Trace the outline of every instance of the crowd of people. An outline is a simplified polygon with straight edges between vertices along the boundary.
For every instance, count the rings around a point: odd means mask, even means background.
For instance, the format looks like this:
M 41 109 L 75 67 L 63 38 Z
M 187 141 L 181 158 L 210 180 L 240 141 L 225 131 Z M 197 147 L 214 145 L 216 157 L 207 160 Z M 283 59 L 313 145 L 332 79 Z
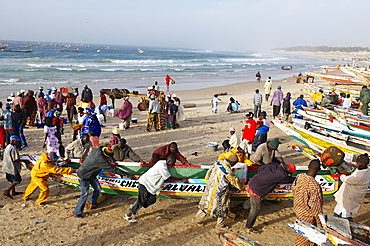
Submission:
M 77 103 L 78 90 L 70 88 L 62 91 L 53 88 L 45 93 L 41 86 L 36 94 L 31 90 L 18 92 L 17 97 L 10 95 L 3 110 L 0 102 L 0 147 L 5 149 L 3 156 L 3 170 L 10 185 L 4 190 L 3 195 L 10 198 L 22 194 L 23 200 L 28 200 L 36 190 L 41 190 L 36 203 L 44 206 L 49 194 L 48 179 L 51 174 L 78 173 L 81 195 L 73 212 L 73 217 L 82 218 L 84 209 L 97 207 L 97 201 L 102 189 L 97 178 L 102 169 L 121 176 L 136 179 L 134 175 L 123 171 L 112 164 L 113 161 L 124 161 L 128 159 L 145 164 L 144 160 L 128 145 L 126 140 L 120 136 L 118 129 L 113 129 L 111 138 L 106 147 L 99 142 L 102 127 L 106 120 L 106 116 L 112 108 L 107 103 L 105 94 L 101 92 L 99 107 L 94 106 L 92 90 L 86 85 L 81 92 L 81 102 Z M 223 142 L 224 153 L 220 154 L 205 177 L 208 181 L 205 191 L 198 205 L 199 210 L 194 217 L 194 223 L 200 223 L 208 216 L 217 218 L 216 227 L 225 228 L 226 217 L 230 210 L 230 202 L 229 191 L 232 186 L 239 190 L 246 189 L 251 197 L 235 207 L 241 210 L 249 210 L 246 225 L 246 232 L 255 232 L 254 225 L 261 207 L 261 200 L 280 183 L 293 183 L 292 189 L 294 194 L 294 210 L 298 218 L 313 224 L 319 224 L 317 215 L 322 212 L 322 190 L 315 177 L 320 168 L 320 160 L 310 161 L 307 172 L 294 177 L 296 166 L 285 162 L 282 154 L 278 149 L 281 142 L 276 138 L 268 140 L 270 125 L 266 111 L 262 109 L 263 97 L 257 88 L 252 99 L 253 111 L 247 113 L 244 127 L 239 137 L 235 128 L 229 128 L 230 138 Z M 177 143 L 173 142 L 153 150 L 151 158 L 146 164 L 152 167 L 138 179 L 138 197 L 123 218 L 132 223 L 136 222 L 135 216 L 142 207 L 146 208 L 156 202 L 156 197 L 166 179 L 188 182 L 188 178 L 171 176 L 168 169 L 178 161 L 185 165 L 193 165 L 179 152 Z M 369 158 L 366 153 L 356 159 L 358 169 L 349 176 L 340 176 L 343 184 L 335 196 L 337 204 L 334 211 L 335 215 L 350 220 L 358 211 L 370 183 Z M 148 95 L 149 101 L 146 131 L 163 130 L 169 126 L 173 129 L 179 128 L 178 121 L 183 115 L 181 101 L 175 94 L 165 94 L 159 91 L 158 84 L 154 84 Z M 45 135 L 43 147 L 47 149 L 33 167 L 30 174 L 31 180 L 24 193 L 15 190 L 22 180 L 20 172 L 21 166 L 19 151 L 27 147 L 27 140 L 23 133 L 26 124 L 30 127 L 43 127 Z M 270 99 L 272 80 L 270 76 L 264 85 L 266 102 L 271 102 L 273 119 L 281 114 L 287 119 L 291 113 L 290 93 L 283 94 L 281 86 L 277 86 Z M 113 114 L 123 120 L 123 129 L 129 129 L 132 116 L 132 105 L 128 97 L 124 97 L 122 107 Z M 74 140 L 65 147 L 62 144 L 63 125 L 68 123 L 74 127 Z M 72 158 L 79 159 L 81 164 L 78 169 L 55 165 L 57 161 L 66 161 Z M 233 166 L 241 162 L 245 171 L 243 177 L 237 177 L 233 172 Z M 227 111 L 238 112 L 239 103 L 231 97 Z M 292 104 L 296 108 L 308 105 L 301 94 Z M 248 166 L 260 166 L 257 174 L 250 179 L 247 175 Z M 217 113 L 219 99 L 217 93 L 212 100 L 213 113 Z M 307 239 L 297 236 L 296 245 L 309 245 Z M 322 103 L 325 98 L 314 95 L 315 103 Z M 59 117 L 65 107 L 68 119 L 64 120 Z M 90 185 L 94 191 L 89 197 Z M 351 194 L 351 199 L 344 198 L 347 194 Z

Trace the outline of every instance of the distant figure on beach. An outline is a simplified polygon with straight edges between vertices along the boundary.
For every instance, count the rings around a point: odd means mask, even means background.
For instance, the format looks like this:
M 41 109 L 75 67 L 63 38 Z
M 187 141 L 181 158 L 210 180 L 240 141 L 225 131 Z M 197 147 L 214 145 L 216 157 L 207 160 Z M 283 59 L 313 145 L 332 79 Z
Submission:
M 271 93 L 272 87 L 272 81 L 271 77 L 268 77 L 268 78 L 265 83 L 264 85 L 265 95 L 265 100 L 268 101 Z
M 292 185 L 293 197 L 294 195 L 293 207 L 297 218 L 316 226 L 321 224 L 318 215 L 323 212 L 323 201 L 322 190 L 320 185 L 315 179 L 316 174 L 320 169 L 320 160 L 313 160 L 308 164 L 308 173 L 302 173 L 298 174 L 295 180 Z M 298 234 L 296 238 L 295 245 L 315 245 L 304 237 L 302 235 Z
M 282 107 L 282 111 L 284 118 L 285 121 L 288 121 L 289 117 L 289 116 L 291 113 L 291 104 L 290 100 L 291 98 L 291 94 L 292 93 L 288 92 L 287 93 L 283 100 Z
M 176 127 L 180 127 L 179 123 L 180 121 L 184 121 L 186 117 L 185 116 L 184 112 L 183 111 L 183 106 L 182 106 L 180 98 L 178 98 L 176 94 L 173 94 L 172 97 L 173 100 L 175 105 L 178 107 L 178 110 L 176 114 Z
M 165 80 L 166 85 L 167 87 L 167 91 L 169 91 L 169 87 L 171 80 L 173 85 L 175 81 L 168 75 L 166 75 Z
M 334 196 L 337 203 L 336 207 L 334 209 L 334 215 L 339 217 L 348 219 L 349 221 L 353 221 L 352 217 L 358 213 L 362 202 L 367 192 L 368 187 L 370 183 L 370 170 L 368 167 L 369 161 L 369 157 L 367 153 L 360 155 L 356 158 L 356 163 L 358 167 L 350 176 L 342 175 L 340 176 L 340 180 L 343 182 L 341 186 Z
M 352 99 L 350 98 L 350 94 L 346 94 L 346 96 L 343 100 L 342 106 L 345 108 L 351 108 L 352 103 Z
M 235 175 L 232 170 L 232 167 L 238 162 L 238 158 L 235 154 L 231 154 L 226 160 L 218 160 L 211 168 L 207 173 L 205 179 L 208 180 L 206 188 L 198 206 L 199 209 L 193 220 L 196 223 L 200 223 L 208 216 L 217 218 L 216 228 L 226 228 L 225 224 L 226 218 L 230 208 L 230 197 L 228 193 L 231 187 L 231 186 L 235 187 L 239 190 L 243 189 L 243 185 L 241 181 Z
M 133 106 L 131 102 L 129 101 L 129 97 L 127 96 L 123 98 L 124 100 L 124 101 L 120 109 L 114 113 L 114 117 L 115 116 L 121 119 L 122 119 L 122 123 L 124 124 L 124 129 L 128 129 L 130 126 L 133 110 Z
M 4 103 L 0 102 L 0 148 L 3 149 L 5 148 L 5 136 L 4 123 L 3 119 L 4 120 L 3 110 L 2 108 L 3 104 Z
M 160 191 L 165 180 L 169 179 L 177 181 L 181 181 L 188 184 L 187 178 L 180 178 L 172 176 L 168 170 L 168 167 L 171 167 L 175 165 L 176 159 L 173 155 L 169 155 L 165 160 L 159 160 L 158 162 L 139 178 L 138 183 L 139 183 L 137 200 L 135 202 L 129 209 L 128 213 L 124 214 L 124 219 L 131 223 L 138 221 L 131 216 L 137 215 L 137 213 L 142 207 L 146 208 L 152 205 L 156 202 L 156 196 Z
M 81 95 L 82 98 L 86 98 L 87 100 L 87 102 L 89 102 L 93 100 L 93 94 L 92 90 L 87 86 L 89 85 L 85 85 Z
M 259 84 L 261 82 L 261 78 L 262 78 L 260 73 L 259 70 L 256 74 L 256 79 Z
M 16 129 L 16 123 L 17 119 L 15 113 L 10 109 L 11 107 L 12 106 L 8 103 L 6 103 L 5 106 L 5 111 L 4 109 L 3 114 L 4 120 L 3 118 L 5 137 L 5 145 L 11 144 L 10 143 L 10 137 L 13 135 L 19 135 Z M 19 142 L 20 144 L 20 139 Z
M 222 100 L 219 98 L 218 99 L 218 94 L 214 94 L 214 96 L 211 100 L 211 104 L 213 109 L 212 110 L 213 113 L 217 113 L 218 109 L 218 102 Z
M 227 112 L 233 113 L 238 112 L 239 106 L 240 105 L 238 101 L 237 101 L 232 97 L 230 97 L 230 101 L 227 108 Z
M 172 130 L 176 129 L 176 121 L 178 109 L 178 107 L 174 102 L 174 100 L 170 99 L 168 105 L 168 114 L 170 118 L 171 128 Z
M 263 98 L 261 94 L 259 93 L 259 89 L 257 89 L 256 88 L 255 93 L 253 97 L 252 102 L 254 106 L 254 117 L 256 117 L 256 118 L 260 116 L 262 103 L 263 102 Z
M 278 85 L 277 90 L 274 91 L 270 105 L 271 106 L 273 106 L 273 118 L 274 118 L 280 114 L 281 107 L 283 99 L 283 93 L 281 89 L 281 86 L 279 86 Z
M 154 124 L 154 129 L 159 132 L 158 115 L 160 111 L 160 106 L 159 102 L 156 98 L 154 94 L 150 95 L 150 101 L 148 109 L 147 124 L 146 130 L 144 131 L 151 131 L 151 130 Z
M 360 93 L 360 100 L 362 104 L 361 111 L 362 111 L 363 115 L 368 115 L 368 105 L 370 102 L 370 91 L 365 84 L 363 87 L 362 85 L 362 89 Z

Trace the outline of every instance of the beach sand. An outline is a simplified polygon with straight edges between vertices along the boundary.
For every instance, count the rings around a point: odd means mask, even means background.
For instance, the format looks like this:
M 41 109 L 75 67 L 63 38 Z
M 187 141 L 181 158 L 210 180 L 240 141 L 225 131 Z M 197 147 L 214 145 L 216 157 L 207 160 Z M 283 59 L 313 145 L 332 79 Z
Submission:
M 82 219 L 70 217 L 80 195 L 80 191 L 49 180 L 50 196 L 46 206 L 38 206 L 33 202 L 37 199 L 38 191 L 32 196 L 32 200 L 25 202 L 18 196 L 13 200 L 0 195 L 0 204 L 4 205 L 0 214 L 0 245 L 155 245 L 221 245 L 218 238 L 219 231 L 214 229 L 216 222 L 214 218 L 205 219 L 204 227 L 192 224 L 192 219 L 197 211 L 198 199 L 158 199 L 156 203 L 148 208 L 139 210 L 138 223 L 128 224 L 122 217 L 129 207 L 135 201 L 135 197 L 114 196 L 106 200 L 95 209 L 85 211 L 86 216 Z M 180 123 L 181 127 L 175 130 L 145 132 L 147 113 L 138 111 L 136 98 L 130 99 L 134 106 L 133 118 L 138 118 L 138 122 L 125 131 L 121 131 L 121 136 L 127 140 L 129 146 L 146 161 L 149 161 L 151 154 L 157 147 L 176 141 L 182 154 L 193 164 L 213 164 L 222 150 L 222 146 L 215 152 L 206 147 L 208 142 L 217 142 L 221 144 L 229 135 L 229 128 L 234 127 L 240 137 L 244 125 L 246 112 L 253 111 L 252 98 L 255 89 L 259 88 L 262 94 L 264 82 L 258 83 L 252 81 L 214 88 L 175 92 L 184 104 L 195 103 L 196 107 L 184 109 L 186 120 Z M 230 227 L 229 231 L 249 237 L 262 245 L 293 245 L 296 236 L 295 232 L 286 226 L 287 223 L 294 223 L 295 217 L 291 201 L 264 201 L 255 225 L 259 233 L 247 234 L 245 228 L 247 213 L 235 219 L 228 218 L 226 225 Z M 291 144 L 297 142 L 272 125 L 268 135 L 268 139 L 277 138 L 282 142 L 279 148 L 286 162 L 290 162 L 299 165 L 307 165 L 310 160 L 291 149 Z M 25 130 L 30 148 L 20 154 L 42 154 L 46 150 L 41 148 L 44 136 L 42 129 L 29 128 Z M 273 81 L 273 91 L 280 84 L 284 93 L 290 91 L 294 99 L 299 96 L 303 84 L 297 84 L 293 78 L 285 81 Z M 102 132 L 101 143 L 108 142 L 113 128 L 118 126 L 120 119 L 109 116 Z M 363 203 L 359 214 L 354 218 L 355 222 L 369 224 L 370 207 Z M 226 112 L 227 105 L 231 96 L 241 103 L 241 112 L 232 114 Z M 218 114 L 212 113 L 210 101 L 214 93 L 228 93 L 221 97 Z M 332 198 L 324 198 L 324 212 L 332 215 L 335 204 Z M 22 170 L 23 181 L 16 191 L 24 191 L 30 180 L 28 170 Z M 65 125 L 64 145 L 72 141 L 72 130 L 69 125 Z M 264 102 L 262 107 L 267 113 L 270 120 L 272 109 L 268 103 Z M 0 176 L 0 188 L 5 189 L 8 184 L 4 175 Z M 122 100 L 117 100 L 117 109 L 121 106 Z M 370 197 L 366 197 L 364 203 L 370 202 Z M 33 224 L 37 221 L 43 223 Z M 95 98 L 96 104 L 99 98 Z M 197 156 L 191 154 L 197 152 Z

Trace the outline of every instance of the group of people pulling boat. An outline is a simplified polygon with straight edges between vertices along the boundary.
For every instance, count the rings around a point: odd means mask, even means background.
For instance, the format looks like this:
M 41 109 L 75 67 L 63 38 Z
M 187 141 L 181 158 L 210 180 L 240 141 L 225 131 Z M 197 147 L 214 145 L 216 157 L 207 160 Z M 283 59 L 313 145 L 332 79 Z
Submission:
M 200 198 L 198 210 L 193 219 L 194 223 L 200 223 L 208 216 L 217 218 L 216 228 L 225 228 L 226 218 L 230 211 L 231 195 L 243 201 L 232 208 L 239 210 L 250 210 L 246 222 L 246 232 L 255 232 L 254 227 L 263 199 L 275 199 L 294 198 L 294 208 L 297 218 L 315 225 L 319 224 L 318 215 L 323 211 L 323 195 L 335 195 L 337 204 L 333 213 L 337 216 L 351 220 L 354 215 L 358 213 L 361 203 L 367 191 L 370 180 L 369 158 L 367 154 L 351 152 L 357 155 L 351 160 L 357 168 L 350 169 L 349 176 L 341 175 L 340 179 L 343 183 L 339 190 L 337 180 L 332 177 L 331 188 L 323 191 L 326 186 L 314 178 L 319 175 L 333 176 L 328 173 L 320 173 L 320 166 L 340 167 L 347 160 L 347 153 L 338 147 L 325 146 L 318 150 L 322 152 L 322 157 L 311 161 L 307 171 L 299 171 L 294 164 L 285 162 L 278 148 L 281 143 L 277 138 L 268 140 L 267 135 L 270 126 L 266 112 L 261 110 L 263 98 L 257 89 L 253 101 L 255 113 L 251 112 L 247 113 L 242 138 L 238 137 L 235 128 L 230 129 L 231 138 L 223 143 L 224 151 L 212 166 L 191 165 L 180 152 L 175 142 L 160 147 L 153 151 L 151 158 L 147 163 L 127 145 L 125 139 L 118 137 L 118 131 L 112 131 L 112 138 L 108 146 L 104 147 L 99 144 L 100 130 L 92 123 L 91 127 L 75 128 L 82 130 L 79 137 L 65 147 L 65 155 L 61 154 L 58 147 L 58 138 L 50 138 L 52 126 L 46 123 L 45 142 L 48 146 L 47 152 L 38 157 L 34 156 L 20 157 L 17 147 L 21 145 L 22 139 L 17 133 L 7 137 L 7 143 L 3 156 L 3 170 L 10 184 L 3 194 L 10 198 L 22 194 L 15 189 L 22 179 L 20 172 L 22 164 L 31 168 L 31 180 L 21 198 L 27 201 L 38 188 L 40 193 L 36 203 L 44 206 L 49 194 L 48 179 L 61 180 L 65 177 L 71 178 L 69 184 L 81 189 L 81 195 L 73 212 L 73 216 L 82 219 L 84 208 L 96 208 L 99 195 L 102 191 L 114 194 L 121 188 L 123 194 L 136 194 L 137 198 L 124 216 L 125 220 L 134 223 L 139 210 L 154 204 L 158 195 L 178 197 L 180 193 L 187 193 L 183 196 Z M 290 110 L 290 92 L 284 98 L 281 86 L 278 86 L 272 97 L 274 123 L 279 127 L 283 126 L 280 115 L 282 105 L 285 119 L 289 120 Z M 308 103 L 301 94 L 292 104 L 296 108 L 294 119 L 303 120 L 302 111 L 307 112 Z M 265 101 L 269 100 L 272 81 L 270 77 L 265 86 Z M 308 245 L 307 239 L 299 235 L 295 245 Z M 315 108 L 325 100 L 316 95 L 313 104 Z M 328 113 L 327 109 L 322 109 L 333 122 L 337 114 Z M 87 107 L 87 115 L 94 120 L 94 112 Z M 181 168 L 189 170 L 184 175 L 177 171 Z M 301 141 L 312 148 L 305 139 L 302 134 Z M 188 167 L 174 165 L 177 160 Z M 130 158 L 135 164 L 125 163 Z M 94 191 L 89 197 L 90 185 Z M 125 183 L 130 186 L 121 187 Z M 218 111 L 216 106 L 213 113 Z M 193 169 L 195 174 L 189 173 Z

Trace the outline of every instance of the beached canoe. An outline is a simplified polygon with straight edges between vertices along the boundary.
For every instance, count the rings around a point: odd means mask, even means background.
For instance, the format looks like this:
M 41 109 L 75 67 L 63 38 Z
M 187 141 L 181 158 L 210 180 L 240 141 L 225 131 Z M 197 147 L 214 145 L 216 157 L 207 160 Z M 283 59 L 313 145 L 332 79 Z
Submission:
M 323 214 L 319 215 L 323 228 L 318 227 L 297 218 L 295 224 L 286 224 L 292 229 L 312 242 L 316 243 L 318 245 L 351 245 L 362 246 L 369 245 L 370 241 L 370 229 L 368 226 L 351 222 L 345 219 Z M 330 242 L 330 244 L 326 243 Z
M 189 183 L 167 180 L 164 184 L 159 196 L 162 198 L 201 198 L 208 182 L 203 178 L 211 165 L 195 166 L 195 167 L 179 165 L 177 166 L 168 168 L 171 174 L 178 177 L 186 177 L 204 174 L 201 178 L 188 178 Z M 102 193 L 121 195 L 137 196 L 138 190 L 138 180 L 133 180 L 126 177 L 121 178 L 120 176 L 103 171 L 97 177 L 102 187 Z M 338 189 L 338 175 L 332 175 L 329 170 L 321 170 L 316 177 L 322 188 L 324 196 L 332 196 Z M 273 191 L 264 197 L 265 200 L 289 200 L 294 198 L 291 190 L 291 184 L 279 184 Z M 76 173 L 61 175 L 52 175 L 51 179 L 75 188 L 79 188 L 79 179 Z M 126 166 L 121 161 L 116 167 L 129 172 L 133 174 L 144 172 L 141 166 L 139 162 L 138 165 L 131 165 L 130 163 Z M 244 200 L 250 196 L 244 186 L 243 190 L 232 189 L 230 197 L 234 200 Z M 26 165 L 30 166 L 37 161 L 38 156 L 23 156 L 22 160 Z M 252 176 L 258 172 L 258 166 L 248 167 L 248 177 Z M 244 168 L 235 170 L 235 174 L 239 177 L 244 177 Z M 307 167 L 302 167 L 298 166 L 295 175 L 302 172 L 307 172 Z M 81 164 L 73 162 L 66 165 L 76 168 Z M 132 172 L 127 170 L 137 170 Z M 148 167 L 144 167 L 146 171 Z M 207 166 L 209 168 L 202 168 Z M 187 176 L 180 176 L 185 174 Z

